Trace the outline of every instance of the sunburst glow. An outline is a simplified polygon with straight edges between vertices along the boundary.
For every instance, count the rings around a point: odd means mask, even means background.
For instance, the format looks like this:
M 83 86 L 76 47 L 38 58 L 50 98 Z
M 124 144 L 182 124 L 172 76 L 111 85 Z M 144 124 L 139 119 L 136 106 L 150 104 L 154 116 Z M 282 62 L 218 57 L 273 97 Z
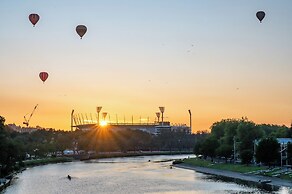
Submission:
M 107 126 L 107 121 L 101 121 L 100 124 L 102 126 Z

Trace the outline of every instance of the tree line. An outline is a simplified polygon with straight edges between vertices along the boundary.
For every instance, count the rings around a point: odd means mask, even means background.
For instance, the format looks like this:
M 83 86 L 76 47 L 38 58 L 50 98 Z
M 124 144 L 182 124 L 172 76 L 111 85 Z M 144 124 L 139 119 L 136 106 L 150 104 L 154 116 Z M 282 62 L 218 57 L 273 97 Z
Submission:
M 194 150 L 195 154 L 201 155 L 206 158 L 208 157 L 212 160 L 215 158 L 225 159 L 226 162 L 232 160 L 233 162 L 238 159 L 244 164 L 249 164 L 252 162 L 262 163 L 268 165 L 280 163 L 280 145 L 276 138 L 292 138 L 292 127 L 289 128 L 284 126 L 261 124 L 256 124 L 246 118 L 240 119 L 225 119 L 214 123 L 211 127 L 211 132 L 202 140 L 196 142 Z M 287 149 L 289 162 L 291 162 L 292 156 L 292 145 L 289 143 Z
M 292 129 L 285 126 L 270 125 L 262 124 L 258 125 L 251 121 L 245 118 L 239 119 L 225 119 L 214 123 L 211 127 L 210 132 L 204 131 L 200 131 L 195 134 L 187 134 L 183 132 L 176 132 L 167 130 L 161 131 L 160 135 L 154 135 L 138 130 L 125 129 L 121 130 L 108 128 L 98 128 L 87 131 L 76 130 L 72 132 L 68 131 L 49 129 L 38 130 L 31 133 L 21 133 L 11 130 L 5 123 L 5 118 L 0 116 L 0 177 L 8 174 L 24 166 L 22 160 L 26 160 L 28 155 L 38 158 L 46 157 L 49 155 L 55 157 L 57 152 L 61 152 L 66 149 L 102 152 L 156 151 L 186 151 L 193 150 L 195 154 L 200 155 L 206 158 L 224 158 L 226 161 L 240 158 L 242 163 L 247 164 L 251 163 L 255 152 L 256 162 L 261 162 L 268 165 L 279 163 L 279 152 L 280 148 L 276 138 L 282 137 L 292 137 Z M 288 158 L 291 165 L 292 160 L 292 145 L 288 144 Z M 236 151 L 234 156 L 234 145 Z M 256 151 L 254 148 L 256 144 Z
M 98 152 L 110 152 L 149 151 L 192 151 L 196 140 L 205 135 L 197 134 L 187 134 L 183 132 L 177 132 L 166 130 L 161 131 L 160 135 L 154 135 L 138 130 L 123 129 L 123 130 L 107 128 L 98 128 L 87 131 L 76 130 L 72 132 L 68 131 L 49 129 L 39 130 L 29 133 L 21 133 L 11 130 L 5 123 L 5 118 L 0 116 L 0 176 L 4 176 L 13 171 L 18 169 L 23 166 L 23 160 L 27 159 L 27 156 L 33 156 L 36 158 L 41 158 L 49 156 L 55 156 L 66 149 L 75 150 L 93 151 Z

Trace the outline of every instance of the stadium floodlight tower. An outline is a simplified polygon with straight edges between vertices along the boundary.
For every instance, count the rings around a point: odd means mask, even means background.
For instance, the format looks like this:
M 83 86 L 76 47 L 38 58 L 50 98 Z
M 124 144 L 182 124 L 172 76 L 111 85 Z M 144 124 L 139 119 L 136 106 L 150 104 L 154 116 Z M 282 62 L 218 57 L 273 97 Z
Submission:
M 162 119 L 164 119 L 163 115 L 165 110 L 165 107 L 159 107 L 160 111 L 162 116 L 161 115 L 162 121 L 162 127 L 163 125 L 164 120 Z
M 107 114 L 107 112 L 103 112 L 102 114 L 103 118 L 103 121 L 105 121 Z
M 160 112 L 156 112 L 156 115 L 158 119 L 158 124 L 160 120 Z
M 102 108 L 102 106 L 99 106 L 95 109 L 97 110 L 98 118 L 97 124 L 99 127 L 100 122 L 99 124 L 99 114 Z
M 73 131 L 73 124 L 74 112 L 74 108 L 71 113 L 71 131 Z M 76 125 L 76 122 L 75 123 Z
M 189 112 L 190 120 L 190 131 L 192 134 L 192 116 L 190 108 L 188 111 Z

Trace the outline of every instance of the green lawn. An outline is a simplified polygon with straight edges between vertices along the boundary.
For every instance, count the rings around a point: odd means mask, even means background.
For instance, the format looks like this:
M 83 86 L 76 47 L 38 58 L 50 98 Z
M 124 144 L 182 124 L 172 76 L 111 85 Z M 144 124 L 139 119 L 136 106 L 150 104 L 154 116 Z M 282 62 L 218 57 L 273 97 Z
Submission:
M 225 170 L 230 171 L 244 173 L 257 174 L 265 176 L 269 176 L 271 177 L 275 175 L 280 170 L 281 172 L 281 169 L 279 167 L 268 170 L 268 168 L 269 167 L 261 166 L 261 167 L 250 165 L 251 166 L 237 164 L 223 163 L 213 163 L 209 161 L 201 159 L 195 158 L 191 158 L 189 159 L 185 159 L 184 158 L 183 163 L 195 166 L 205 167 L 215 169 Z M 287 174 L 281 173 L 283 174 L 279 174 L 278 178 L 289 180 L 292 180 L 292 172 L 291 174 Z M 267 170 L 267 171 L 260 171 L 262 170 Z
M 251 166 L 237 164 L 223 163 L 213 163 L 209 161 L 201 159 L 193 158 L 189 158 L 191 159 L 186 159 L 183 161 L 184 163 L 196 166 L 205 167 L 216 169 L 232 171 L 237 172 L 245 173 L 250 172 L 267 169 L 267 167 L 261 167 L 255 166 L 249 165 Z

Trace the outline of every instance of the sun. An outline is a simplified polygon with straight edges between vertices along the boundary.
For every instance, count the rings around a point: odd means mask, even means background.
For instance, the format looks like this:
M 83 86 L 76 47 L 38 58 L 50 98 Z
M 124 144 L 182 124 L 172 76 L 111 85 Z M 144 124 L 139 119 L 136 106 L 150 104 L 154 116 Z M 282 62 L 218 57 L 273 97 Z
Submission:
M 105 121 L 101 121 L 100 124 L 100 126 L 105 127 L 103 126 L 107 126 L 107 122 Z

